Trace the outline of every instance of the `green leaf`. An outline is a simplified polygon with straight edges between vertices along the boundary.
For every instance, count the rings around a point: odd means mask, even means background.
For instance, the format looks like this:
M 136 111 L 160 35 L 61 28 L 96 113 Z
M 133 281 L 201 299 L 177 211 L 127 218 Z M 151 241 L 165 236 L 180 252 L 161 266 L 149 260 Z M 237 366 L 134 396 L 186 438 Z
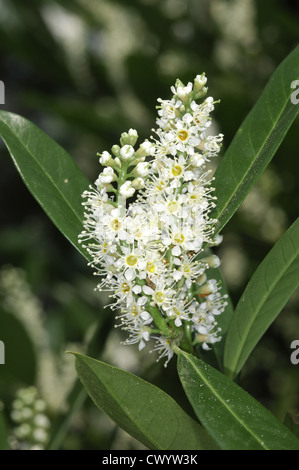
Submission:
M 227 150 L 220 164 L 215 173 L 215 190 L 214 194 L 217 198 L 217 206 L 210 215 L 218 220 L 217 232 L 221 230 L 238 208 L 254 184 L 272 159 L 298 112 L 299 106 L 292 103 L 291 94 L 295 91 L 291 87 L 291 83 L 299 78 L 299 46 L 297 46 L 278 67 L 270 79 L 258 101 L 244 120 Z
M 25 184 L 49 217 L 70 242 L 88 259 L 88 255 L 78 242 L 78 234 L 82 231 L 83 211 L 81 193 L 89 187 L 89 182 L 66 151 L 35 125 L 21 116 L 4 111 L 0 111 L 0 134 L 8 149 L 15 165 Z
M 280 421 L 249 394 L 223 374 L 202 361 L 180 350 L 178 361 L 178 373 L 185 391 L 201 424 L 205 427 L 222 449 L 229 450 L 299 450 L 299 441 Z
M 282 309 L 299 284 L 299 217 L 270 251 L 255 272 L 249 282 L 236 307 L 226 338 L 224 354 L 224 367 L 228 375 L 232 377 L 239 372 L 251 352 L 264 333 Z
M 80 354 L 76 354 L 76 369 L 79 377 L 87 391 L 97 407 L 109 415 L 118 425 L 135 438 L 151 449 L 170 450 L 188 450 L 213 449 L 217 448 L 215 443 L 201 426 L 185 413 L 175 401 L 163 391 L 155 386 L 130 373 Z

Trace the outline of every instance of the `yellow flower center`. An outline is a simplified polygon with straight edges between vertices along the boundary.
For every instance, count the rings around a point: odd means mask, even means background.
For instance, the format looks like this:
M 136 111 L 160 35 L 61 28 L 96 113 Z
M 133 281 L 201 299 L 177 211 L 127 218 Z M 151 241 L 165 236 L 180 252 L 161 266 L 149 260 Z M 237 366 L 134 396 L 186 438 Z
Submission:
M 174 165 L 171 170 L 172 175 L 176 177 L 181 175 L 183 170 L 181 166 L 177 164 L 178 165 Z
M 165 185 L 166 184 L 162 181 L 160 181 L 160 182 L 156 184 L 156 190 L 161 191 L 164 189 Z
M 121 289 L 123 293 L 127 293 L 130 292 L 130 286 L 125 282 L 124 282 L 121 287 Z
M 187 265 L 183 267 L 183 272 L 186 274 L 190 274 L 190 266 Z
M 138 309 L 135 305 L 134 307 L 133 305 L 132 310 L 131 312 L 133 316 L 137 316 L 138 314 Z
M 175 233 L 174 240 L 175 242 L 179 244 L 183 243 L 185 239 L 184 235 L 181 233 L 177 233 L 176 235 Z
M 187 140 L 189 135 L 187 131 L 183 129 L 184 130 L 180 130 L 177 134 L 178 138 L 182 141 L 183 141 L 183 142 Z
M 135 266 L 137 264 L 138 260 L 138 258 L 134 255 L 129 255 L 128 257 L 127 255 L 126 262 L 128 266 Z
M 178 316 L 182 313 L 175 307 L 174 310 L 175 314 Z
M 162 303 L 164 301 L 165 297 L 163 292 L 157 292 L 155 295 L 155 299 L 158 303 Z
M 170 213 L 173 213 L 177 211 L 178 209 L 178 205 L 177 201 L 172 201 L 168 203 L 168 209 Z
M 152 262 L 147 262 L 146 269 L 149 273 L 154 273 L 156 268 L 155 264 Z
M 121 223 L 118 219 L 114 219 L 111 223 L 111 225 L 110 223 L 111 227 L 114 231 L 118 231 L 121 227 L 122 224 Z

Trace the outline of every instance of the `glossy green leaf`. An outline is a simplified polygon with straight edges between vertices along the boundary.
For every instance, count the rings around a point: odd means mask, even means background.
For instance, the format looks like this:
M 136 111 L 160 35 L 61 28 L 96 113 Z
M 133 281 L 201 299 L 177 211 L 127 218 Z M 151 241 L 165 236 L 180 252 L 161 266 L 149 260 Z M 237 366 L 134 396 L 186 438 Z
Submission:
M 214 449 L 218 447 L 204 429 L 183 411 L 177 403 L 168 395 L 164 391 L 134 375 L 125 371 L 80 354 L 76 354 L 76 369 L 79 377 L 88 393 L 97 407 L 109 415 L 118 425 L 135 438 L 151 449 L 170 450 L 189 450 Z
M 252 350 L 269 326 L 273 322 L 295 290 L 299 285 L 299 219 L 297 219 L 271 250 L 256 270 L 249 282 L 237 305 L 227 334 L 224 353 L 224 366 L 227 373 L 232 377 L 239 372 Z
M 89 182 L 66 151 L 35 125 L 23 117 L 4 111 L 0 111 L 0 135 L 5 143 L 19 173 L 30 191 L 47 214 L 57 227 L 66 237 L 84 256 L 88 258 L 86 252 L 78 242 L 78 235 L 82 230 L 83 211 L 81 193 L 88 188 Z
M 270 79 L 258 101 L 244 120 L 227 150 L 220 164 L 215 173 L 215 195 L 217 199 L 217 206 L 210 216 L 218 219 L 217 231 L 221 230 L 238 208 L 252 187 L 271 160 L 299 111 L 299 105 L 292 103 L 291 96 L 294 91 L 291 87 L 292 82 L 299 79 L 299 45 L 277 68 Z
M 178 371 L 181 382 L 197 416 L 202 424 L 223 450 L 299 450 L 299 440 L 271 413 L 243 389 L 220 372 L 193 356 L 181 351 L 178 360 Z

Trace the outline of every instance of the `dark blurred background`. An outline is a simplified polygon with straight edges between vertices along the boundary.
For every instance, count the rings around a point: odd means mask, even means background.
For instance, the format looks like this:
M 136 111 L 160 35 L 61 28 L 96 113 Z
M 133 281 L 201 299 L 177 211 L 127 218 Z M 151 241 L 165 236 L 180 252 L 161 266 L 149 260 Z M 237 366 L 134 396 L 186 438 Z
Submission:
M 5 104 L 0 108 L 22 115 L 36 124 L 68 151 L 85 174 L 94 182 L 99 171 L 97 152 L 110 149 L 118 141 L 120 133 L 136 127 L 141 139 L 148 137 L 155 122 L 157 98 L 169 98 L 171 86 L 178 77 L 184 82 L 192 81 L 196 75 L 206 71 L 210 95 L 221 100 L 214 113 L 214 128 L 225 135 L 222 155 L 243 120 L 260 95 L 273 71 L 298 43 L 299 27 L 299 2 L 295 0 L 159 0 L 26 0 L 0 0 L 0 79 L 5 83 Z M 1 335 L 11 339 L 10 366 L 2 367 L 0 372 L 0 397 L 10 424 L 9 411 L 17 388 L 34 384 L 46 402 L 52 419 L 67 409 L 66 398 L 75 378 L 72 358 L 64 354 L 67 349 L 85 350 L 85 344 L 99 315 L 109 334 L 101 337 L 101 357 L 111 363 L 132 371 L 172 393 L 176 382 L 175 363 L 164 370 L 161 364 L 156 365 L 154 356 L 138 353 L 137 348 L 120 346 L 118 330 L 113 329 L 111 311 L 102 309 L 108 299 L 94 292 L 95 281 L 84 260 L 50 222 L 24 185 L 1 140 L 0 145 L 0 188 L 1 194 L 0 267 Z M 267 253 L 298 215 L 298 141 L 299 123 L 296 119 L 274 159 L 223 232 L 224 240 L 219 250 L 222 261 L 222 273 L 235 305 L 251 275 Z M 292 298 L 258 345 L 245 366 L 240 381 L 243 386 L 282 420 L 287 411 L 299 414 L 299 367 L 290 363 L 290 342 L 299 338 L 298 292 Z M 87 400 L 84 407 L 75 415 L 62 448 L 89 449 L 138 448 L 138 444 L 115 426 Z

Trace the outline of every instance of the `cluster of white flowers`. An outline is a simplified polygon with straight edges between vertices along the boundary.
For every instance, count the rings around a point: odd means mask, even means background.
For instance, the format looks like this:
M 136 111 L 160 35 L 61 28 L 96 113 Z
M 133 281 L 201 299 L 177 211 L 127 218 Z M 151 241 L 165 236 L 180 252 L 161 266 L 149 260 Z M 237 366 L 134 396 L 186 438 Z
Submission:
M 171 100 L 159 100 L 157 126 L 155 137 L 145 141 L 135 151 L 138 136 L 136 130 L 131 129 L 120 137 L 120 146 L 114 145 L 111 150 L 112 154 L 105 151 L 100 156 L 100 163 L 105 167 L 92 187 L 83 193 L 85 210 L 84 230 L 79 237 L 92 258 L 91 264 L 102 279 L 96 288 L 112 291 L 113 302 L 112 308 L 121 310 L 118 316 L 119 325 L 129 333 L 125 344 L 138 343 L 141 350 L 152 337 L 158 340 L 153 350 L 160 352 L 158 357 L 166 357 L 165 366 L 172 356 L 175 345 L 190 351 L 200 343 L 204 349 L 209 349 L 209 344 L 220 340 L 216 317 L 223 312 L 226 305 L 225 296 L 221 296 L 218 283 L 207 276 L 208 267 L 219 267 L 220 261 L 216 255 L 206 256 L 205 248 L 220 243 L 221 237 L 214 237 L 215 219 L 210 218 L 209 213 L 215 205 L 211 183 L 211 171 L 206 168 L 210 158 L 217 155 L 221 147 L 222 135 L 206 135 L 211 122 L 210 114 L 214 107 L 214 99 L 209 97 L 197 103 L 207 93 L 206 78 L 203 73 L 185 86 L 179 79 L 171 90 L 173 94 Z
M 15 450 L 44 450 L 49 437 L 49 432 L 50 422 L 46 413 L 46 403 L 38 395 L 37 389 L 33 386 L 22 388 L 17 391 L 16 396 L 12 404 L 11 418 L 15 425 L 9 440 L 10 442 L 10 447 Z

